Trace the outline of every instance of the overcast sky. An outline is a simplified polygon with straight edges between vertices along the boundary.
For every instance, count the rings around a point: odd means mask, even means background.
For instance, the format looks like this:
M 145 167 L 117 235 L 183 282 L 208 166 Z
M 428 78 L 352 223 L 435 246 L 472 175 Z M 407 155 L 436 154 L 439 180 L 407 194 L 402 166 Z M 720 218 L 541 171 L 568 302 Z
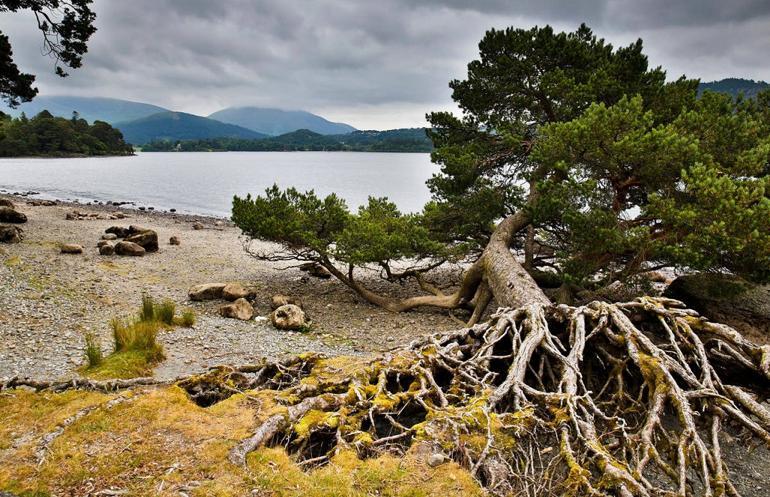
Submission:
M 653 65 L 663 65 L 671 79 L 683 74 L 709 81 L 731 76 L 770 80 L 770 0 L 375 0 L 96 0 L 97 28 L 83 67 L 64 80 L 53 74 L 53 61 L 41 55 L 41 37 L 31 16 L 24 14 L 0 14 L 0 29 L 9 35 L 20 69 L 36 74 L 40 93 L 114 97 L 147 102 L 176 110 L 206 115 L 227 106 L 254 105 L 307 110 L 366 130 L 424 125 L 425 112 L 453 108 L 447 82 L 464 76 L 466 64 L 477 55 L 477 43 L 489 27 L 552 25 L 561 30 L 573 30 L 584 21 L 598 34 L 618 46 L 642 37 Z

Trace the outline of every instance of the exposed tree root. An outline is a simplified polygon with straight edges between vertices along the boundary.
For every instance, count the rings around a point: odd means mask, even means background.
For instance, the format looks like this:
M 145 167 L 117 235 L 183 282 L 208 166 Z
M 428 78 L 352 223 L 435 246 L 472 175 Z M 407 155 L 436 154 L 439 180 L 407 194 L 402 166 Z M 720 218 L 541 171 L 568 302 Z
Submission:
M 452 333 L 435 335 L 340 379 L 314 374 L 281 393 L 288 405 L 262 422 L 253 435 L 231 450 L 230 461 L 244 465 L 247 454 L 262 445 L 284 443 L 303 465 L 323 464 L 340 448 L 355 448 L 363 458 L 384 451 L 404 451 L 418 441 L 431 441 L 464 465 L 494 494 L 538 490 L 538 494 L 643 496 L 662 495 L 736 495 L 723 460 L 718 433 L 724 423 L 737 423 L 770 445 L 770 412 L 762 402 L 770 390 L 770 348 L 753 345 L 730 328 L 705 321 L 673 300 L 643 299 L 625 304 L 594 303 L 580 308 L 535 305 L 498 311 L 490 322 Z
M 263 412 L 254 434 L 238 443 L 229 454 L 231 463 L 244 465 L 249 453 L 262 446 L 284 445 L 303 468 L 324 464 L 340 449 L 355 449 L 362 458 L 385 452 L 400 453 L 427 442 L 465 466 L 493 495 L 702 496 L 738 495 L 722 456 L 719 433 L 728 424 L 743 428 L 770 446 L 770 411 L 765 402 L 770 391 L 770 347 L 753 345 L 732 328 L 706 321 L 674 300 L 646 298 L 624 304 L 593 303 L 582 307 L 534 305 L 497 310 L 490 322 L 417 340 L 408 347 L 370 362 L 353 360 L 353 367 L 311 354 L 276 363 L 216 368 L 205 374 L 183 378 L 177 381 L 199 405 L 208 406 L 233 394 L 262 390 L 276 404 Z M 147 378 L 124 382 L 79 382 L 51 383 L 10 380 L 0 388 L 22 386 L 59 391 L 70 387 L 106 391 L 153 383 Z

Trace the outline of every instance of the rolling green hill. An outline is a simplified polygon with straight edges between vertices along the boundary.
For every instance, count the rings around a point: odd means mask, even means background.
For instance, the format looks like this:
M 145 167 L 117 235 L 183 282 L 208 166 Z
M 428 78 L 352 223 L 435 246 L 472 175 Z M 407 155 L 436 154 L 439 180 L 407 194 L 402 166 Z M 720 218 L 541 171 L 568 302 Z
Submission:
M 139 119 L 127 122 L 118 123 L 114 126 L 122 131 L 126 141 L 135 145 L 141 145 L 153 141 L 165 141 L 222 138 L 260 139 L 266 135 L 244 128 L 203 117 L 185 113 L 168 111 L 155 114 Z
M 423 128 L 407 128 L 384 131 L 356 131 L 352 133 L 336 135 L 322 135 L 309 130 L 299 130 L 274 137 L 257 139 L 217 138 L 201 140 L 156 140 L 141 148 L 145 152 L 193 151 L 350 151 L 373 152 L 417 152 L 424 153 L 432 151 L 432 145 Z
M 323 135 L 331 135 L 347 133 L 355 131 L 355 127 L 342 123 L 334 123 L 320 116 L 304 111 L 289 111 L 271 108 L 249 107 L 231 107 L 214 113 L 207 117 L 227 123 L 238 125 L 267 135 L 275 136 L 302 129 L 308 130 Z
M 727 93 L 736 97 L 742 93 L 745 97 L 752 98 L 757 95 L 760 91 L 770 88 L 770 84 L 763 81 L 756 81 L 747 79 L 735 78 L 729 78 L 718 81 L 706 82 L 701 82 L 698 89 L 699 95 L 708 90 L 723 93 Z

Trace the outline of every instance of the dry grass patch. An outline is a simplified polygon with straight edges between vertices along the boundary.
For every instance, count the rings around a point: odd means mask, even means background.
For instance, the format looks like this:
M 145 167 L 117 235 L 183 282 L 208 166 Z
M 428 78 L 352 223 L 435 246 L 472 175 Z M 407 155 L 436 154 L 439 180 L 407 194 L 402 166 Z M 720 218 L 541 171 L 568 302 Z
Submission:
M 123 491 L 132 496 L 179 496 L 181 491 L 192 497 L 260 496 L 313 497 L 327 496 L 356 497 L 372 496 L 411 497 L 438 495 L 451 497 L 484 495 L 468 474 L 451 462 L 435 469 L 428 467 L 411 454 L 398 458 L 390 456 L 361 460 L 352 452 L 340 452 L 326 467 L 305 472 L 280 448 L 264 448 L 250 455 L 246 469 L 227 462 L 227 453 L 238 440 L 249 435 L 254 426 L 254 403 L 262 404 L 256 416 L 261 418 L 275 408 L 269 391 L 251 392 L 249 396 L 235 395 L 207 409 L 199 408 L 176 386 L 135 392 L 129 400 L 112 407 L 106 404 L 121 394 L 106 395 L 75 391 L 59 394 L 12 391 L 0 396 L 0 411 L 8 413 L 12 428 L 6 423 L 0 429 L 0 488 L 24 496 L 93 495 L 107 489 Z M 42 436 L 55 430 L 57 425 L 80 410 L 95 405 L 100 406 L 67 426 L 53 442 L 42 464 L 38 466 L 32 455 Z M 25 433 L 24 442 L 14 445 Z

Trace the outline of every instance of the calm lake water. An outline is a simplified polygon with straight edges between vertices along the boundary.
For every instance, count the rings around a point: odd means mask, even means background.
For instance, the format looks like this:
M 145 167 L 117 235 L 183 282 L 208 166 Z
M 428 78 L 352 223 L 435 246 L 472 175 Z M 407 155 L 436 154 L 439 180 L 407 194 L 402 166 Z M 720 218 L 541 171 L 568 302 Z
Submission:
M 0 159 L 0 189 L 10 193 L 30 191 L 40 192 L 39 198 L 87 201 L 135 201 L 137 206 L 153 206 L 157 211 L 175 208 L 178 212 L 228 217 L 233 195 L 260 194 L 275 182 L 281 187 L 295 186 L 302 191 L 312 189 L 323 195 L 335 192 L 347 201 L 352 210 L 366 202 L 368 195 L 389 197 L 404 212 L 419 211 L 430 197 L 425 182 L 439 168 L 430 162 L 429 154 L 397 153 L 304 152 L 227 152 L 219 153 L 141 153 L 132 157 L 81 158 L 69 159 Z

